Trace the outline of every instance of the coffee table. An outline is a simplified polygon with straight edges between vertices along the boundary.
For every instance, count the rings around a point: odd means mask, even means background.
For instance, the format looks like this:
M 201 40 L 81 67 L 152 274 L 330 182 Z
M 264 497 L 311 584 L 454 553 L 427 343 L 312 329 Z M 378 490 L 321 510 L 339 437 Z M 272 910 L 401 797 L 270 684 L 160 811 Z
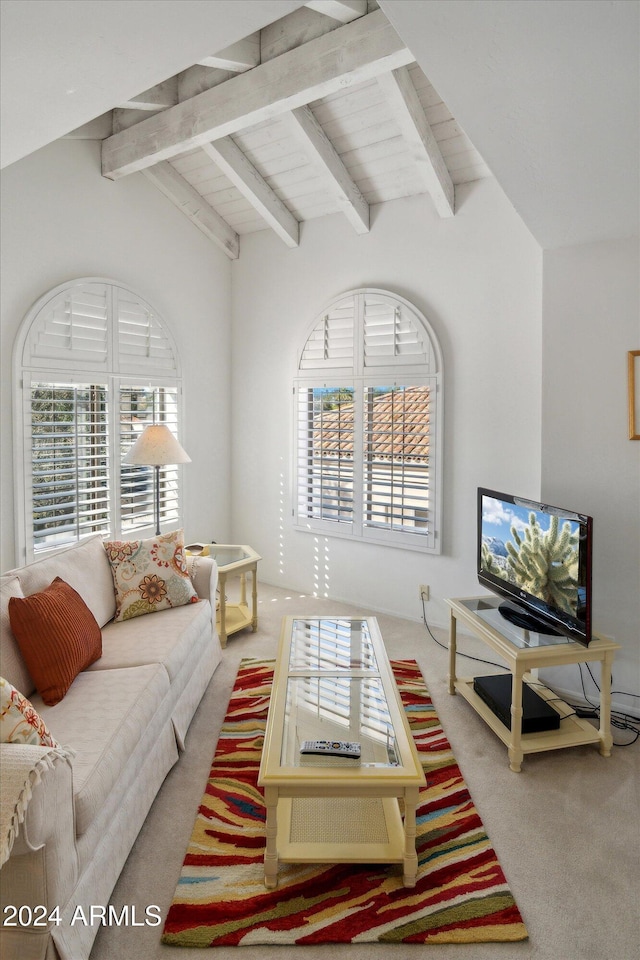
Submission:
M 265 886 L 276 887 L 278 862 L 335 863 L 402 863 L 404 886 L 415 886 L 417 871 L 415 811 L 420 787 L 425 784 L 425 778 L 375 617 L 350 618 L 285 617 L 277 657 L 258 783 L 264 790 L 266 810 Z M 303 740 L 358 741 L 361 745 L 360 760 L 300 754 L 300 747 Z

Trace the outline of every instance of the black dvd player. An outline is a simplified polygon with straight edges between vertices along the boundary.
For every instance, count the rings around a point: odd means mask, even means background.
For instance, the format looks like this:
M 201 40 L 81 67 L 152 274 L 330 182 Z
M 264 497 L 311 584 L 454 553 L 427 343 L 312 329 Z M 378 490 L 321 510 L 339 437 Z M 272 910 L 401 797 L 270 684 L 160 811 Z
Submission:
M 494 675 L 474 678 L 474 691 L 488 706 L 507 728 L 511 729 L 512 675 Z M 521 729 L 522 734 L 558 729 L 560 725 L 560 715 L 527 684 L 523 682 L 523 713 Z

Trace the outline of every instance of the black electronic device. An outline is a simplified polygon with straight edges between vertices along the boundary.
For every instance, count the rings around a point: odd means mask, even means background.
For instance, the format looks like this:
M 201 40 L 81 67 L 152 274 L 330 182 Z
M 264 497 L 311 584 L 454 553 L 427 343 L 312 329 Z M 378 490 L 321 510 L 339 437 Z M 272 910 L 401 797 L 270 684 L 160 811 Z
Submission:
M 474 678 L 473 686 L 476 694 L 484 701 L 507 728 L 511 729 L 512 675 L 493 675 Z M 523 682 L 523 695 L 522 699 L 523 711 L 521 730 L 523 734 L 559 729 L 561 717 L 558 712 L 541 697 L 527 684 Z
M 508 620 L 529 631 L 569 637 L 587 645 L 591 639 L 592 518 L 587 515 L 478 487 L 477 534 L 477 571 L 480 584 L 511 602 L 499 606 L 500 613 Z

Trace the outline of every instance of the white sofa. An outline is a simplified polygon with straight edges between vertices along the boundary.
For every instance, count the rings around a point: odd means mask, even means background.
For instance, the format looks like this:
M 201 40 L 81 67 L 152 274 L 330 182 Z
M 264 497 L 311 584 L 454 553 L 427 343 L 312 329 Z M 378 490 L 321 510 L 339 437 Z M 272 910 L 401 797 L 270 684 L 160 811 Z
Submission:
M 208 558 L 189 559 L 189 574 L 202 601 L 114 623 L 115 596 L 110 564 L 99 535 L 73 547 L 3 575 L 2 637 L 0 643 L 0 674 L 27 696 L 63 750 L 20 745 L 20 757 L 33 755 L 32 792 L 27 786 L 24 822 L 18 824 L 10 855 L 0 872 L 0 905 L 3 921 L 0 946 L 2 960 L 87 960 L 101 920 L 94 908 L 108 905 L 111 892 L 162 782 L 182 751 L 189 724 L 222 654 L 215 626 L 216 563 Z M 79 593 L 102 628 L 102 657 L 77 676 L 61 702 L 47 707 L 35 690 L 10 628 L 6 607 L 9 595 L 30 595 L 46 587 L 59 576 Z M 17 771 L 17 744 L 1 743 L 0 752 L 0 792 Z M 39 919 L 39 926 L 22 925 L 29 919 Z M 158 918 L 137 917 L 138 921 L 161 922 Z M 16 915 L 5 907 L 26 908 Z M 4 925 L 12 916 L 16 926 Z

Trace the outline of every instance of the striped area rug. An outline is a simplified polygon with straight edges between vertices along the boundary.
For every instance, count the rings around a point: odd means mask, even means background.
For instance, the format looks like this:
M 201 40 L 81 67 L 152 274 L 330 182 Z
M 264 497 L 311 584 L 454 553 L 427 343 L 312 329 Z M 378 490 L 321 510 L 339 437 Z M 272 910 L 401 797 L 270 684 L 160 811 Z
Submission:
M 168 945 L 191 947 L 271 944 L 376 943 L 462 943 L 525 940 L 528 933 L 459 769 L 415 661 L 392 661 L 393 670 L 427 776 L 428 787 L 422 791 L 417 813 L 419 871 L 416 888 L 406 889 L 402 883 L 402 865 L 280 865 L 276 890 L 265 889 L 263 867 L 265 808 L 257 778 L 273 673 L 273 661 L 242 660 L 173 901 L 168 913 L 162 939 Z

